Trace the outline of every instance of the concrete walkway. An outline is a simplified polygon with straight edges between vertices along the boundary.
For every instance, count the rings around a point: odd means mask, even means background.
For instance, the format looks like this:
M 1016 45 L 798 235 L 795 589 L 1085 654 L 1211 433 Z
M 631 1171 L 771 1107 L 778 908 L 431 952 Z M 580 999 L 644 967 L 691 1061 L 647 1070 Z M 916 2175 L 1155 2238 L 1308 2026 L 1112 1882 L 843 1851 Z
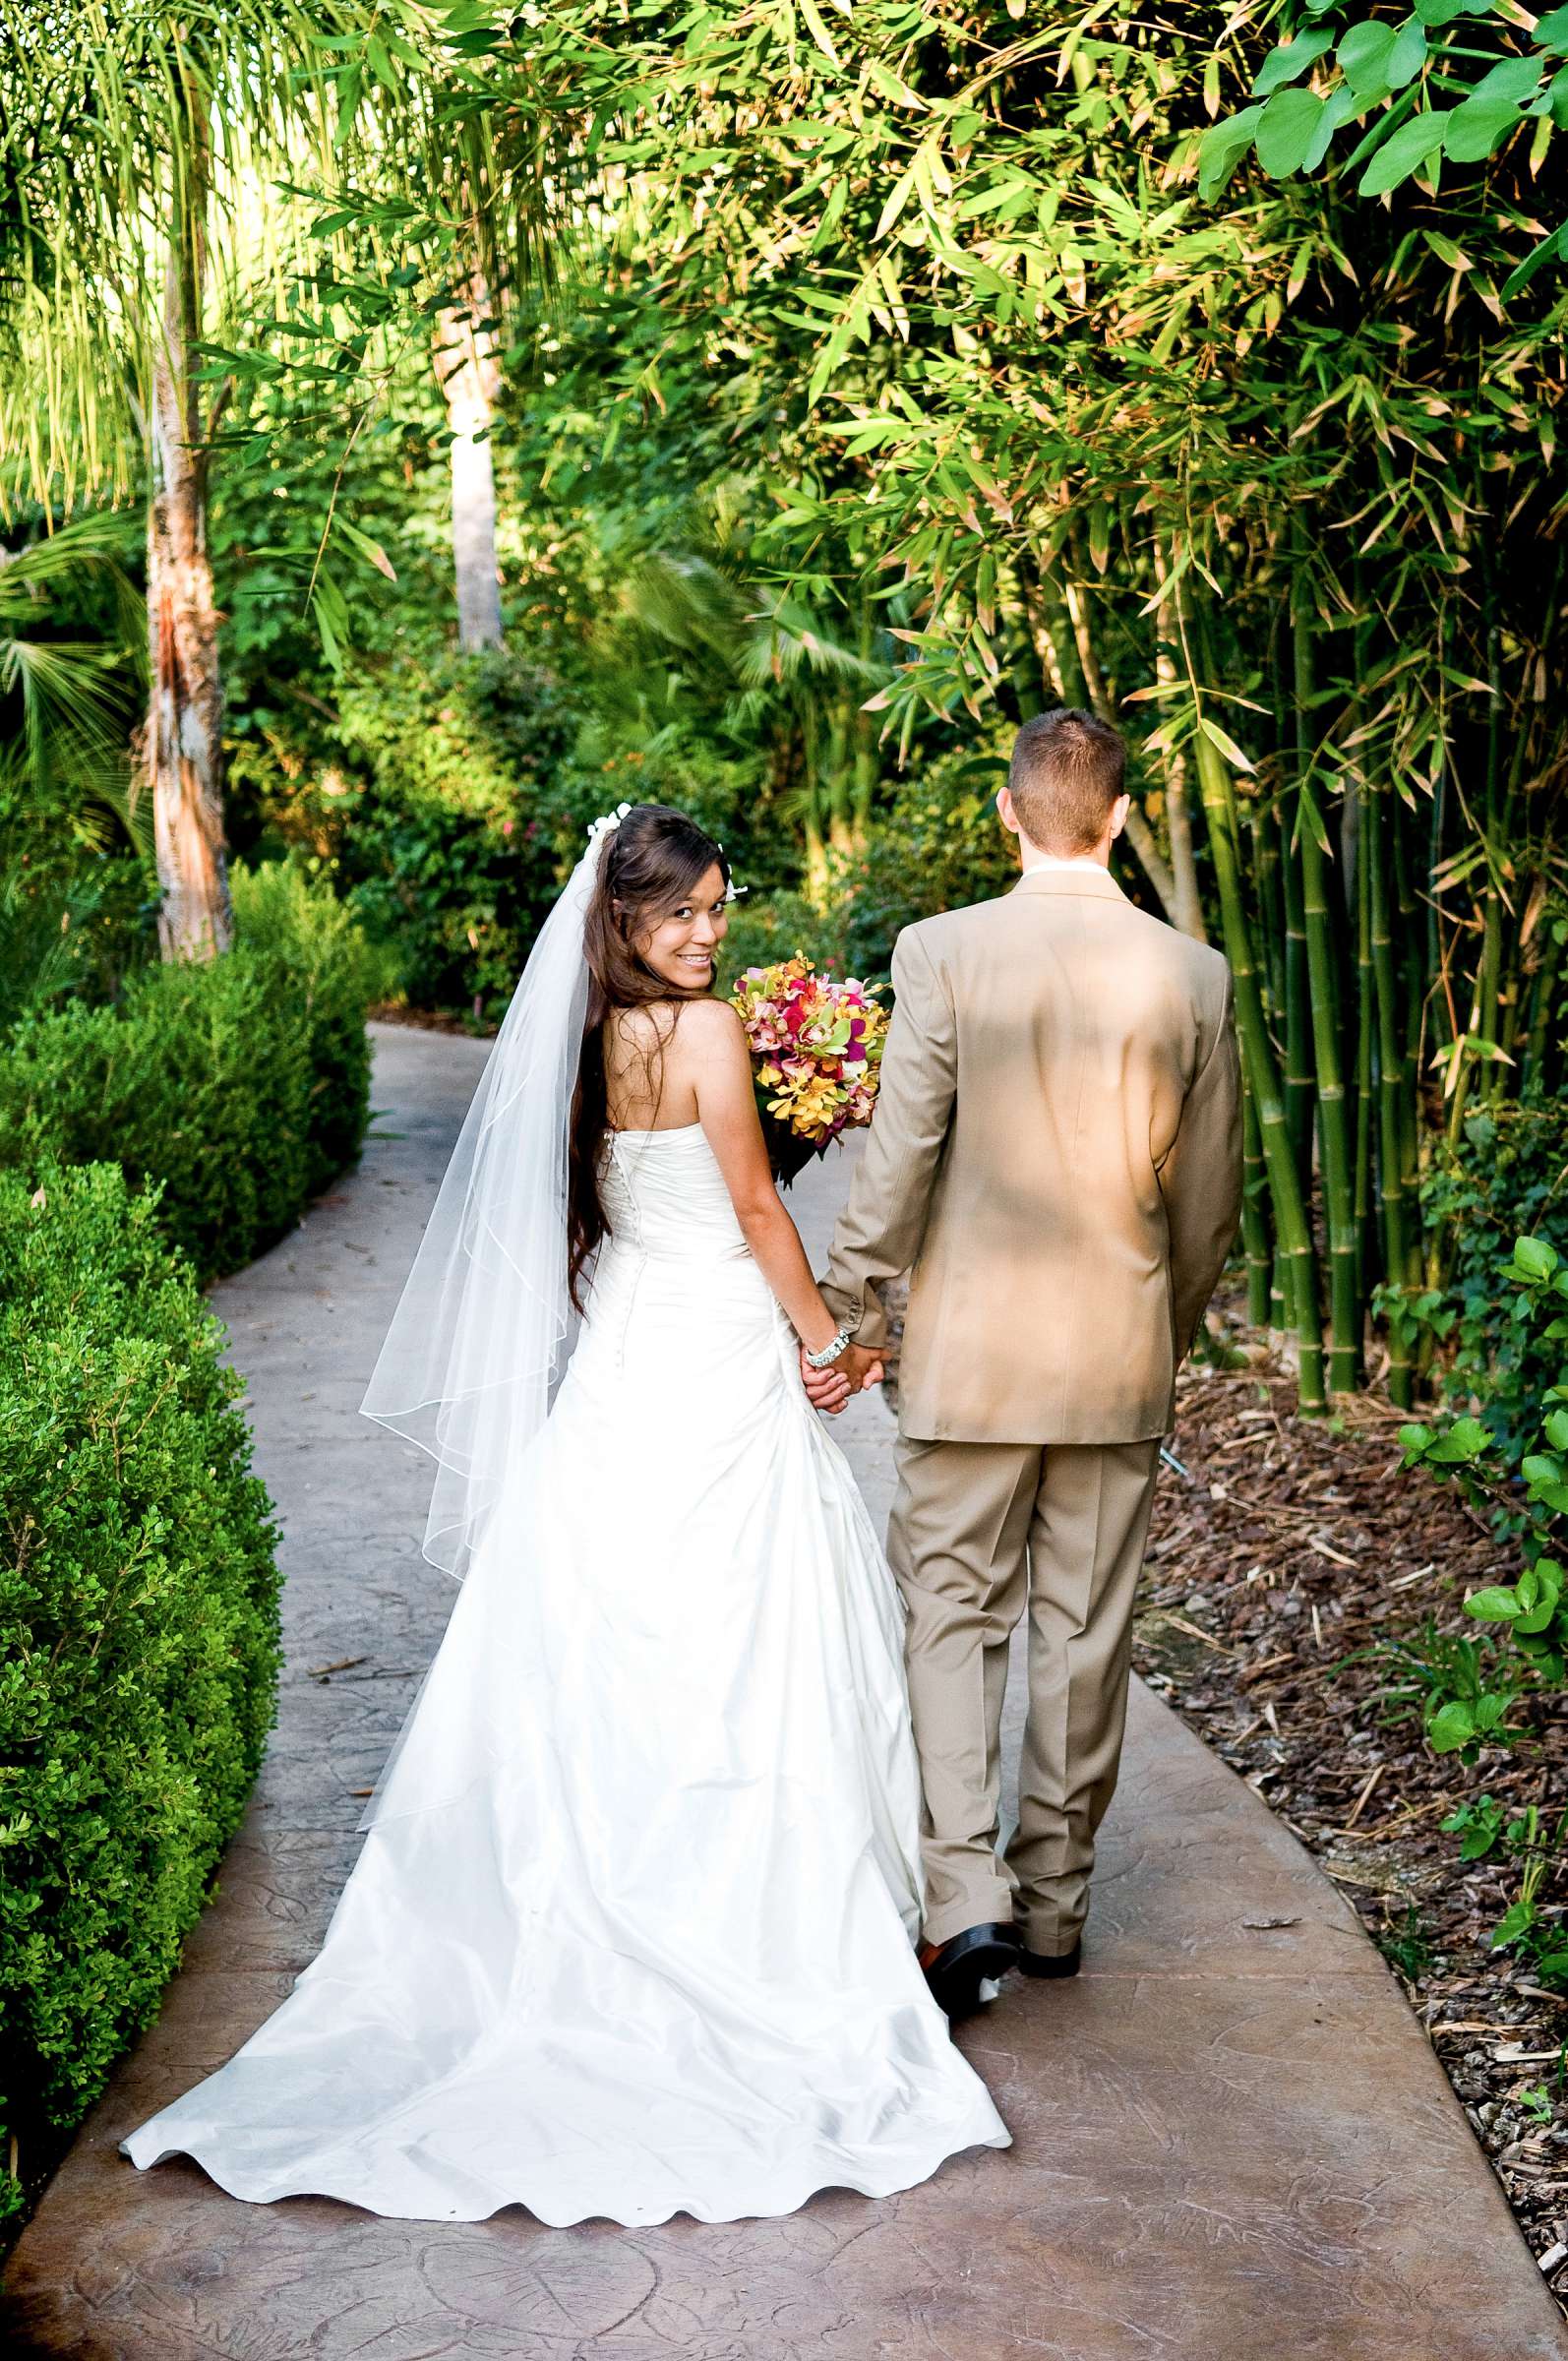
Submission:
M 450 1589 L 417 1555 L 428 1462 L 357 1417 L 355 1407 L 485 1051 L 461 1039 L 378 1027 L 375 1102 L 385 1112 L 359 1171 L 268 1258 L 215 1292 L 250 1391 L 260 1466 L 285 1522 L 287 1664 L 278 1731 L 246 1822 L 163 2011 L 88 2122 L 14 2256 L 7 2282 L 8 2350 L 98 2361 L 427 2361 L 454 2355 L 536 2361 L 963 2361 L 1028 2354 L 1046 2361 L 1539 2361 L 1568 2352 L 1556 2312 L 1425 2040 L 1352 1912 L 1259 1801 L 1137 1683 L 1121 1787 L 1105 1835 L 1085 1974 L 1075 1984 L 1010 1987 L 962 2043 L 992 2088 L 1017 2145 L 953 2160 L 930 2184 L 880 2205 L 831 2192 L 781 2222 L 547 2231 L 516 2210 L 475 2226 L 386 2222 L 325 2199 L 251 2208 L 229 2200 L 184 2160 L 140 2176 L 114 2150 L 123 2133 L 233 2052 L 313 1955 L 355 1846 L 359 1805 L 451 1606 Z M 878 1513 L 890 1490 L 890 1422 L 868 1397 L 838 1425 Z M 809 1244 L 819 1249 L 846 1176 L 843 1161 L 809 1176 L 794 1191 Z

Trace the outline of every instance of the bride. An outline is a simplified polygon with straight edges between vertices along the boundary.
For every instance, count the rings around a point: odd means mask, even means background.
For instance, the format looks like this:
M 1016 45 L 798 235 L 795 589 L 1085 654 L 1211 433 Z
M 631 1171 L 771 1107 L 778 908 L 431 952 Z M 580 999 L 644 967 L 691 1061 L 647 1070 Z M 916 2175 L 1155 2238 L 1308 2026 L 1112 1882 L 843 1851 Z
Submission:
M 850 1472 L 802 1392 L 796 1354 L 843 1348 L 769 1174 L 743 1032 L 733 1011 L 709 996 L 730 887 L 723 850 L 682 814 L 641 805 L 600 823 L 536 944 L 478 1090 L 363 1406 L 438 1459 L 425 1553 L 463 1580 L 449 1627 L 361 1823 L 368 1836 L 314 1963 L 233 2060 L 120 2143 L 138 2167 L 184 2151 L 237 2198 L 329 2194 L 392 2217 L 474 2220 L 516 2203 L 552 2226 L 603 2215 L 627 2225 L 785 2214 L 829 2185 L 879 2197 L 926 2179 L 953 2151 L 1009 2140 L 985 2089 L 956 2049 L 917 1964 L 919 1789 L 901 1666 L 901 1605 Z

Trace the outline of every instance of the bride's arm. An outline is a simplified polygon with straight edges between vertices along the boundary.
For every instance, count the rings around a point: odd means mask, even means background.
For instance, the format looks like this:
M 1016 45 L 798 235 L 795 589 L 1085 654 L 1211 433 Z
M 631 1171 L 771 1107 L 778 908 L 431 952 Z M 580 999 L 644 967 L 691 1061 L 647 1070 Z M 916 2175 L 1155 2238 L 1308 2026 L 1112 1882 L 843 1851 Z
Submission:
M 808 1351 L 821 1351 L 837 1334 L 837 1325 L 818 1290 L 794 1222 L 782 1202 L 772 1177 L 754 1098 L 750 1053 L 738 1013 L 724 1001 L 700 1000 L 684 1007 L 676 1036 L 696 1100 L 698 1117 L 726 1183 L 736 1215 L 754 1256 L 785 1313 Z

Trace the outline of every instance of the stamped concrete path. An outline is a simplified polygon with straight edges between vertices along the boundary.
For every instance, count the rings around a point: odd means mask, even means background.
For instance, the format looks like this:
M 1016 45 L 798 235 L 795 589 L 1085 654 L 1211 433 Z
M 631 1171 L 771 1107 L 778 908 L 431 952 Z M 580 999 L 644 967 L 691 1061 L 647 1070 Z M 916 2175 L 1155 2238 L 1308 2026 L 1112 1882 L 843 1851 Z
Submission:
M 1014 2133 L 1014 2148 L 955 2158 L 927 2185 L 881 2204 L 829 2192 L 779 2222 L 548 2230 L 515 2209 L 476 2226 L 390 2222 L 324 2199 L 251 2208 L 228 2199 L 184 2160 L 139 2175 L 115 2150 L 118 2137 L 232 2052 L 310 1960 L 353 1852 L 359 1806 L 452 1603 L 449 1588 L 418 1556 L 426 1462 L 355 1414 L 362 1388 L 485 1050 L 465 1040 L 379 1027 L 375 1097 L 383 1116 L 360 1168 L 266 1259 L 215 1292 L 250 1390 L 259 1463 L 284 1519 L 286 1664 L 279 1726 L 250 1812 L 164 2009 L 86 2125 L 17 2251 L 7 2280 L 8 2349 L 93 2361 L 424 2361 L 467 2355 L 528 2361 L 982 2361 L 1019 2354 L 1064 2361 L 1538 2361 L 1567 2352 L 1555 2309 L 1422 2034 L 1350 1909 L 1259 1801 L 1137 1683 L 1122 1783 L 1105 1836 L 1085 1974 L 1073 1984 L 1015 1987 L 961 2038 Z M 869 1397 L 839 1426 L 878 1513 L 890 1491 L 890 1421 Z M 794 1196 L 813 1250 L 820 1249 L 847 1169 L 841 1160 L 803 1180 Z

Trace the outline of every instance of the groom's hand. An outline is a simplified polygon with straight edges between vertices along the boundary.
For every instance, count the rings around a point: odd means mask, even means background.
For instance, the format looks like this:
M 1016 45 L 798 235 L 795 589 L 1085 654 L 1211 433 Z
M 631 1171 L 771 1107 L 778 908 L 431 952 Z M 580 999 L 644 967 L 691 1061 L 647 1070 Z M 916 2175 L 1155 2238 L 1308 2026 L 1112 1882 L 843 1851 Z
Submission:
M 882 1357 L 868 1349 L 852 1344 L 846 1348 L 837 1364 L 843 1371 L 852 1391 L 857 1393 L 881 1382 L 885 1373 Z

